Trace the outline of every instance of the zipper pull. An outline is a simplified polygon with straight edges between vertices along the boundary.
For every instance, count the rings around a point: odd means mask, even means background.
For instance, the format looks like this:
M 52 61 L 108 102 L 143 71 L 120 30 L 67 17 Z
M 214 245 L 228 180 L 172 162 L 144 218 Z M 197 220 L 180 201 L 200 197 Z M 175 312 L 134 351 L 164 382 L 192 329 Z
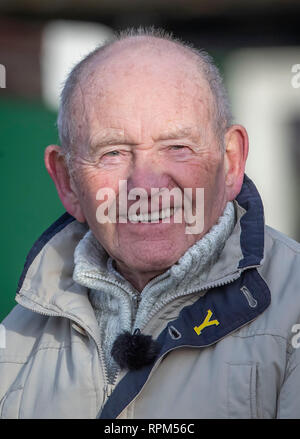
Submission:
M 141 295 L 139 294 L 135 296 L 134 297 L 136 309 L 137 310 L 139 306 L 141 299 Z
M 114 385 L 110 384 L 106 384 L 103 389 L 103 393 L 102 408 L 108 399 L 111 395 L 113 391 Z

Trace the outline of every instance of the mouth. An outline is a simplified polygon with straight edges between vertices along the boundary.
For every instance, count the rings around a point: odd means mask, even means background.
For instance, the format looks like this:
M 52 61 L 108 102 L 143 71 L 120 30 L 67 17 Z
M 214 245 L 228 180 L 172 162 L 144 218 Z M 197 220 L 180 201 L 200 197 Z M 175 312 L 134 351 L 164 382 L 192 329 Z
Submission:
M 128 218 L 129 222 L 134 223 L 157 223 L 165 219 L 169 219 L 170 218 L 174 215 L 174 211 L 176 211 L 177 211 L 178 207 L 176 210 L 172 207 L 171 208 L 167 208 L 159 210 L 160 211 L 142 213 L 138 214 L 130 215 L 128 215 Z

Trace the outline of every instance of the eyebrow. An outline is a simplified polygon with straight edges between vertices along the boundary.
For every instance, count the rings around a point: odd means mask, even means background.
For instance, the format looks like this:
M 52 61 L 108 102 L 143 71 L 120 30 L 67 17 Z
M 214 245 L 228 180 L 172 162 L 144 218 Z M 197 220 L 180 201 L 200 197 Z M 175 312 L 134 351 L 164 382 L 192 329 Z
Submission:
M 104 129 L 97 133 L 90 141 L 90 149 L 93 151 L 97 149 L 102 146 L 114 145 L 119 144 L 132 143 L 129 138 L 127 138 L 123 129 L 111 128 L 107 129 Z
M 200 135 L 200 130 L 195 128 L 196 127 L 172 127 L 170 128 L 169 128 L 165 131 L 159 134 L 161 135 L 154 139 L 158 141 L 161 140 L 165 140 L 178 139 L 191 136 L 191 137 L 196 138 Z

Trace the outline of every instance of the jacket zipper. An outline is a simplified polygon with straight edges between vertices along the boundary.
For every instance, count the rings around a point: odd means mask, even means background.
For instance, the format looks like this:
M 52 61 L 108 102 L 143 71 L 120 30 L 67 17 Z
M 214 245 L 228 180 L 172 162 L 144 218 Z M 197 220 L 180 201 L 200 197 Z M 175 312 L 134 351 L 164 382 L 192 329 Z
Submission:
M 103 376 L 104 374 L 105 376 L 106 382 L 104 387 L 103 394 L 103 398 L 101 407 L 99 412 L 100 414 L 107 400 L 113 392 L 117 379 L 119 375 L 120 369 L 117 371 L 113 379 L 112 383 L 108 383 L 108 377 L 107 370 L 105 364 L 104 354 L 102 348 L 100 350 L 100 359 L 102 363 Z M 133 297 L 135 304 L 135 308 L 137 312 L 138 307 L 141 300 L 141 296 L 139 295 L 134 295 Z
M 119 375 L 120 369 L 117 371 L 113 379 L 112 383 L 109 384 L 108 381 L 107 368 L 106 370 L 104 355 L 102 348 L 100 351 L 100 360 L 102 364 L 103 375 L 105 376 L 106 383 L 105 383 L 103 391 L 103 397 L 101 407 L 98 416 L 100 415 L 105 404 L 107 400 L 113 392 L 117 379 Z M 140 295 L 135 295 L 133 297 L 135 304 L 136 311 L 137 311 L 141 299 Z
M 107 400 L 110 396 L 113 390 L 114 386 L 114 384 L 112 384 L 106 383 L 103 390 L 103 398 L 101 406 L 99 413 L 101 413 L 102 410 Z

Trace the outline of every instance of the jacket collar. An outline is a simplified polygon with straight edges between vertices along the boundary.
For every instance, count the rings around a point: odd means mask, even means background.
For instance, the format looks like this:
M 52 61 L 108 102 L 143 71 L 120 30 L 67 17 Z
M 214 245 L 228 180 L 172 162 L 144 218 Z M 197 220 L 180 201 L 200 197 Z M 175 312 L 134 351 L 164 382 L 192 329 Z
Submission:
M 264 211 L 262 201 L 258 192 L 253 182 L 245 174 L 242 189 L 236 200 L 238 203 L 246 212 L 243 216 L 240 221 L 241 232 L 240 237 L 240 245 L 243 256 L 239 263 L 239 268 L 244 268 L 248 266 L 256 266 L 261 264 L 264 256 Z

